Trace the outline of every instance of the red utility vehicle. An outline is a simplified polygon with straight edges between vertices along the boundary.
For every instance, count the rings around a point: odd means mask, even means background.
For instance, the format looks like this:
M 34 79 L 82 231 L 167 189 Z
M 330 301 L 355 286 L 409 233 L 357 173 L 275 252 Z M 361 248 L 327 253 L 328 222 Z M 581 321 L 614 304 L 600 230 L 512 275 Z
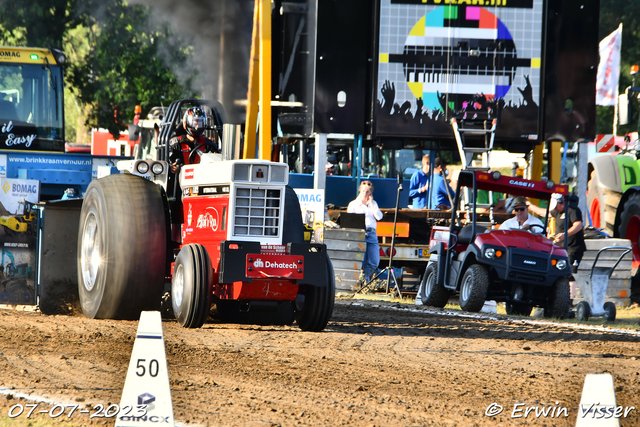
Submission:
M 477 194 L 480 189 L 549 201 L 553 192 L 567 196 L 567 186 L 555 184 L 551 181 L 534 181 L 516 177 L 501 176 L 499 172 L 461 171 L 458 182 L 450 227 L 433 227 L 430 248 L 430 258 L 421 284 L 420 297 L 424 305 L 444 307 L 452 293 L 458 293 L 460 306 L 464 311 L 479 312 L 486 300 L 506 301 L 508 314 L 529 315 L 534 306 L 543 307 L 546 317 L 563 317 L 570 308 L 569 282 L 572 274 L 566 250 L 545 237 L 543 227 L 534 226 L 530 232 L 519 229 L 502 230 L 487 228 L 476 223 Z M 462 227 L 464 212 L 459 210 L 462 192 L 469 192 L 466 216 L 470 222 Z M 546 219 L 550 215 L 547 208 Z

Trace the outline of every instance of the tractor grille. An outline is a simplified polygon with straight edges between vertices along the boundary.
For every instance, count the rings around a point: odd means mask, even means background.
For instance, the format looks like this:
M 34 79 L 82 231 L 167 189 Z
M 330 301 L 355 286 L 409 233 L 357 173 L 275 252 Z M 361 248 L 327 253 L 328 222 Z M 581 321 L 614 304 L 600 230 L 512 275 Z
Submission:
M 236 189 L 233 236 L 261 236 L 278 237 L 279 223 L 281 212 L 281 189 L 239 188 Z

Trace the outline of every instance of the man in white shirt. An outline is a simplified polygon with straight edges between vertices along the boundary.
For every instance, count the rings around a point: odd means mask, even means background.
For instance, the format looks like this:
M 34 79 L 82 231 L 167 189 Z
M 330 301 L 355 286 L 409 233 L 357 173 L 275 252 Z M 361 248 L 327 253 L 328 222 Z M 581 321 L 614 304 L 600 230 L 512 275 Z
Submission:
M 507 205 L 507 212 L 513 211 L 515 212 L 515 216 L 503 222 L 499 227 L 501 230 L 518 229 L 532 232 L 538 234 L 546 232 L 542 221 L 528 212 L 527 203 L 525 197 L 518 196 L 511 199 Z

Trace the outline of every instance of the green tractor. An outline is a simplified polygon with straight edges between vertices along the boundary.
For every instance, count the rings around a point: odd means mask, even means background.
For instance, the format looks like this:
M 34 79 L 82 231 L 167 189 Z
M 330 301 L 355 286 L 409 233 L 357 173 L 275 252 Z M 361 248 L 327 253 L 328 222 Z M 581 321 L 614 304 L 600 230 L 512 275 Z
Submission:
M 600 229 L 611 237 L 630 240 L 633 258 L 632 268 L 640 267 L 640 147 L 637 141 L 633 148 L 626 148 L 617 153 L 590 158 L 588 166 L 588 174 L 587 209 L 592 221 L 593 226 Z M 631 285 L 631 302 L 639 301 L 640 293 L 640 274 L 636 273 L 632 278 Z
M 589 160 L 588 169 L 588 177 L 587 208 L 594 227 L 599 228 L 611 237 L 628 239 L 631 241 L 634 264 L 640 262 L 640 147 L 636 144 L 633 149 L 625 149 L 615 154 L 598 156 Z

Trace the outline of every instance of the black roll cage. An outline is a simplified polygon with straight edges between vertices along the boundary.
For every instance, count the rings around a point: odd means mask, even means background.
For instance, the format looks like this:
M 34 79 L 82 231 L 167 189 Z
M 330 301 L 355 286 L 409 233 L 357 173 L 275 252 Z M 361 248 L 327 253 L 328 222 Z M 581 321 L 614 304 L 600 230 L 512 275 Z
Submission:
M 174 136 L 181 125 L 183 116 L 185 109 L 193 106 L 197 106 L 203 108 L 208 118 L 206 127 L 203 135 L 213 141 L 218 141 L 220 146 L 222 138 L 223 125 L 226 121 L 226 114 L 223 106 L 218 101 L 193 99 L 183 99 L 172 102 L 168 108 L 167 112 L 160 126 L 160 131 L 156 148 L 158 160 L 169 162 L 170 156 L 170 139 Z M 172 193 L 172 189 L 167 188 L 167 193 Z M 169 197 L 175 197 L 175 194 L 168 194 Z

